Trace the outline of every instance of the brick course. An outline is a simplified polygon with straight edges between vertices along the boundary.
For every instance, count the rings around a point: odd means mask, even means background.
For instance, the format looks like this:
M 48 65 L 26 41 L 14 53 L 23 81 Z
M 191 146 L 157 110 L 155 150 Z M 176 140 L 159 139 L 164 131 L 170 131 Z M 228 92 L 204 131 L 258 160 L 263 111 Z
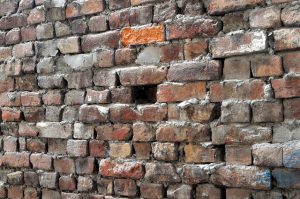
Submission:
M 288 0 L 84 0 L 0 0 L 0 198 L 19 199 L 73 199 L 154 198 L 190 199 L 194 198 L 223 199 L 299 198 L 300 178 L 300 52 L 300 2 Z

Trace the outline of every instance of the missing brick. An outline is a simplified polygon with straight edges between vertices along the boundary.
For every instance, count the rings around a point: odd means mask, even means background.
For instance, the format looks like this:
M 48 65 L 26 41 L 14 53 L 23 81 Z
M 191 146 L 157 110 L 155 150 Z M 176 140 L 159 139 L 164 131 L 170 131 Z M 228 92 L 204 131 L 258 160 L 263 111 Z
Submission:
M 136 104 L 140 104 L 155 103 L 156 101 L 156 99 L 157 85 L 151 85 L 149 86 L 138 86 L 133 88 L 133 97 L 134 101 Z

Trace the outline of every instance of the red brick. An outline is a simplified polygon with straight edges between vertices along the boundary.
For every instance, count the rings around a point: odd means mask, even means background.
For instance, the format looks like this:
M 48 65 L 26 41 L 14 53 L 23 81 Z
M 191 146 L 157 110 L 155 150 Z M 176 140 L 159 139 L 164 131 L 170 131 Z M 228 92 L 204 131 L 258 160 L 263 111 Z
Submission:
M 93 81 L 96 86 L 111 87 L 116 86 L 117 80 L 116 71 L 114 70 L 99 70 L 94 72 L 94 76 Z
M 137 123 L 134 123 L 132 129 L 133 133 L 133 137 L 132 140 L 135 141 L 154 141 L 155 139 L 155 130 L 154 126 L 149 124 L 139 122 L 135 122 Z
M 33 9 L 32 9 L 29 14 L 27 18 L 27 23 L 30 24 L 39 24 L 45 21 L 46 17 L 45 16 L 45 10 L 41 7 L 37 7 Z
M 159 184 L 146 183 L 142 183 L 140 186 L 141 197 L 143 198 L 156 199 L 160 199 L 164 197 L 164 192 L 163 185 Z
M 20 93 L 14 92 L 5 92 L 0 94 L 0 106 L 8 106 L 10 107 L 21 106 L 21 100 Z
M 61 53 L 64 54 L 79 53 L 80 51 L 80 44 L 79 37 L 75 36 L 74 37 L 70 37 L 59 40 L 58 41 L 57 46 Z
M 176 144 L 172 143 L 168 143 L 152 142 L 151 144 L 152 148 L 152 152 L 153 156 L 156 160 L 163 161 L 174 161 L 178 160 L 178 148 Z
M 107 159 L 102 159 L 99 164 L 99 173 L 103 176 L 119 177 L 135 179 L 140 179 L 143 177 L 144 173 L 142 164 L 139 162 L 128 162 L 118 161 L 114 161 Z
M 279 144 L 275 144 L 263 143 L 261 144 L 256 144 L 252 146 L 252 150 L 253 162 L 254 165 L 272 167 L 281 167 L 283 164 L 283 150 L 281 145 Z
M 20 123 L 19 126 L 19 135 L 22 136 L 36 137 L 38 135 L 38 131 L 34 125 L 32 124 L 24 123 Z
M 252 107 L 253 121 L 256 122 L 279 122 L 283 121 L 283 110 L 282 103 L 278 101 L 279 102 L 256 102 L 252 103 Z
M 26 189 L 25 187 L 24 194 L 24 199 L 38 199 L 39 197 L 39 195 L 36 189 L 31 187 L 27 187 Z
M 110 91 L 108 90 L 99 91 L 90 89 L 87 89 L 86 92 L 85 99 L 85 103 L 90 104 L 103 104 L 110 103 Z
M 135 181 L 134 180 L 126 179 L 116 179 L 114 182 L 114 190 L 117 195 L 121 195 L 125 196 L 132 197 L 136 196 L 137 192 L 137 186 Z
M 7 136 L 3 137 L 3 150 L 5 151 L 12 152 L 16 152 L 17 150 L 18 138 L 17 138 L 10 136 Z
M 109 26 L 111 30 L 117 29 L 121 29 L 121 28 L 130 26 L 130 22 L 129 20 L 130 14 L 130 10 L 122 10 L 114 12 L 109 15 Z
M 88 143 L 87 140 L 73 140 L 69 139 L 67 142 L 67 152 L 69 156 L 74 157 L 74 156 L 77 157 L 77 156 L 84 157 L 87 155 L 87 147 Z
M 223 16 L 225 17 L 222 18 L 223 24 L 223 31 L 227 33 L 228 32 L 239 30 L 245 30 L 249 29 L 249 13 L 245 12 L 232 12 L 234 13 L 229 13 Z
M 223 125 L 217 126 L 212 128 L 212 143 L 216 145 L 225 144 L 233 144 L 248 145 L 256 143 L 262 143 L 271 142 L 272 140 L 272 131 L 270 127 L 254 126 L 253 125 L 247 126 L 236 125 L 230 124 L 232 125 Z
M 68 176 L 61 176 L 59 179 L 59 186 L 60 190 L 65 191 L 75 191 L 76 189 L 76 181 L 74 177 Z
M 211 104 L 200 105 L 202 104 L 194 104 L 187 107 L 180 107 L 176 105 L 178 104 L 169 104 L 168 107 L 168 119 L 171 120 L 187 121 L 194 122 L 208 122 L 212 120 L 217 117 L 220 113 L 219 114 L 219 109 L 217 105 L 213 103 L 209 103 Z
M 91 123 L 104 122 L 108 121 L 108 108 L 100 106 L 94 105 L 83 105 L 80 107 L 79 114 L 79 120 L 82 122 Z
M 23 42 L 32 41 L 36 40 L 36 29 L 33 27 L 25 27 L 21 29 L 21 34 L 22 40 Z
M 275 98 L 284 98 L 299 97 L 300 95 L 300 87 L 297 85 L 300 85 L 300 78 L 296 76 L 294 77 L 287 77 L 283 79 L 276 79 L 271 81 L 273 89 L 274 89 L 275 93 Z
M 6 44 L 9 45 L 19 43 L 21 39 L 20 33 L 20 29 L 14 29 L 10 30 L 9 32 L 7 32 L 5 40 L 6 40 Z
M 0 28 L 1 30 L 5 30 L 14 28 L 19 27 L 25 27 L 27 24 L 26 20 L 26 16 L 22 14 L 15 14 L 6 17 L 2 17 L 0 20 Z
M 26 147 L 28 151 L 33 152 L 45 153 L 46 151 L 46 145 L 42 140 L 36 139 L 27 139 L 26 142 Z
M 133 92 L 133 88 L 131 87 L 119 87 L 111 89 L 111 97 L 112 103 L 118 103 L 129 104 L 133 102 L 133 97 L 134 99 Z
M 251 146 L 242 146 L 230 145 L 226 145 L 225 151 L 226 157 L 226 164 L 230 165 L 234 164 L 251 165 L 252 163 Z
M 249 21 L 250 19 L 250 26 L 253 28 L 273 28 L 277 27 L 281 25 L 280 15 L 281 9 L 277 7 L 273 6 L 269 7 L 256 9 L 250 12 Z
M 198 40 L 200 41 L 194 40 L 196 41 L 191 41 L 184 44 L 184 55 L 186 60 L 191 60 L 201 55 L 203 55 L 207 53 L 208 49 L 208 45 L 206 40 Z
M 153 163 L 146 163 L 145 168 L 146 172 L 144 177 L 146 181 L 163 183 L 166 182 L 171 182 L 175 183 L 176 182 L 180 182 L 181 180 L 180 176 L 177 173 L 174 166 L 170 163 L 162 163 L 154 162 L 156 163 L 151 162 Z
M 216 185 L 220 185 L 230 187 L 237 187 L 253 189 L 264 190 L 269 190 L 271 187 L 271 174 L 270 170 L 257 167 L 253 166 L 227 165 L 229 166 L 224 166 L 219 168 L 212 174 L 211 179 L 212 183 Z
M 35 75 L 26 75 L 21 77 L 17 77 L 15 78 L 16 80 L 16 88 L 17 90 L 21 90 L 26 91 L 24 90 L 30 91 L 38 89 L 38 83 Z
M 22 168 L 22 167 L 26 168 L 30 166 L 29 161 L 29 156 L 30 154 L 26 152 L 6 152 L 1 158 L 0 162 L 2 166 L 6 166 L 16 168 Z
M 42 192 L 42 198 L 45 199 L 61 199 L 61 196 L 59 191 L 56 191 L 48 189 L 43 189 Z
M 164 45 L 160 47 L 160 58 L 162 62 L 169 62 L 178 60 L 182 60 L 183 58 L 183 54 L 182 45 L 178 43 L 174 43 L 170 44 Z
M 235 199 L 250 199 L 251 197 L 251 192 L 250 190 L 235 188 L 227 188 L 226 191 L 226 198 Z
M 162 124 L 158 126 L 158 128 L 156 132 L 156 137 L 157 141 L 166 142 L 164 141 L 171 142 L 182 142 L 186 141 L 191 142 L 202 142 L 209 141 L 210 139 L 210 135 L 208 126 L 201 124 L 195 123 L 192 125 L 182 125 L 175 123 L 165 123 L 167 124 Z
M 124 141 L 129 140 L 132 134 L 131 131 L 131 127 L 128 125 L 117 124 L 113 125 L 103 125 L 96 127 L 96 131 L 97 133 L 96 138 L 100 140 L 109 141 Z
M 93 75 L 92 71 L 88 70 L 81 72 L 74 72 L 66 76 L 65 78 L 68 83 L 68 88 L 75 88 L 77 89 L 84 88 L 92 86 L 93 81 Z
M 114 65 L 114 51 L 112 50 L 100 50 L 102 51 L 98 51 L 96 57 L 97 60 L 95 64 L 96 66 L 101 68 L 110 67 Z
M 70 24 L 71 26 L 71 30 L 73 34 L 85 34 L 87 32 L 88 28 L 88 26 L 85 20 L 83 19 L 79 19 L 81 18 L 73 20 Z
M 188 83 L 184 84 L 176 83 L 169 83 L 161 84 L 158 86 L 157 95 L 157 101 L 160 102 L 172 102 L 188 100 L 188 99 L 193 98 L 204 99 L 206 94 L 206 86 L 205 82 L 197 82 L 193 83 Z
M 44 154 L 31 154 L 30 159 L 30 161 L 33 166 L 33 168 L 38 169 L 44 170 L 48 170 L 52 169 L 52 157 L 48 155 Z
M 191 81 L 208 80 L 216 80 L 220 78 L 222 71 L 222 64 L 220 61 L 216 60 L 205 60 L 203 61 L 193 61 L 189 62 L 172 64 L 168 71 L 168 73 L 167 77 L 168 81 L 181 82 Z
M 208 196 L 210 198 L 216 199 L 224 197 L 223 196 L 221 188 L 219 188 L 211 184 L 201 184 L 197 186 L 196 191 L 196 197 L 200 197 L 201 198 L 204 194 L 204 196 Z
M 62 101 L 62 95 L 60 91 L 56 90 L 50 90 L 42 96 L 43 102 L 46 105 L 61 105 Z
M 8 0 L 5 0 L 1 2 L 0 15 L 1 16 L 3 16 L 14 13 L 16 10 L 18 6 L 18 2 L 16 2 Z
M 282 28 L 284 29 L 275 30 L 273 31 L 275 43 L 275 50 L 278 51 L 286 50 L 295 49 L 300 47 L 300 43 L 298 39 L 300 35 L 300 28 Z
M 24 173 L 24 177 L 25 185 L 33 187 L 38 187 L 39 185 L 39 177 L 37 173 L 32 171 L 25 171 Z
M 211 85 L 210 89 L 212 102 L 219 102 L 228 99 L 241 99 L 239 100 L 246 99 L 254 100 L 257 99 L 264 99 L 264 90 L 265 84 L 263 81 L 259 80 L 251 80 L 253 81 L 235 82 L 224 82 L 223 84 L 215 83 Z
M 159 25 L 157 26 L 145 27 L 136 29 L 130 28 L 126 28 L 122 29 L 121 36 L 121 41 L 124 46 L 142 44 L 146 44 L 150 43 L 163 41 L 165 40 L 164 31 L 164 27 L 163 25 Z
M 45 111 L 43 107 L 24 107 L 23 110 L 24 120 L 28 122 L 36 122 L 44 120 L 45 116 Z
M 292 52 L 290 53 L 284 54 L 283 57 L 283 65 L 285 72 L 290 73 L 288 72 L 293 72 L 300 73 L 300 53 L 296 52 Z
M 109 143 L 109 156 L 114 159 L 121 158 L 119 159 L 123 159 L 130 158 L 132 155 L 132 145 L 129 143 Z
M 113 10 L 118 9 L 129 7 L 130 7 L 130 0 L 109 0 L 109 9 Z
M 226 57 L 234 55 L 240 55 L 258 52 L 266 51 L 267 49 L 267 37 L 265 32 L 263 31 L 258 31 L 254 32 L 237 32 L 233 34 L 222 36 L 224 37 L 218 37 L 213 39 L 210 44 L 212 55 L 215 58 L 219 58 Z
M 166 21 L 172 19 L 176 18 L 175 17 L 178 13 L 178 8 L 175 2 L 169 1 L 164 1 L 166 2 L 161 4 L 157 4 L 154 6 L 153 21 L 153 22 L 158 23 Z M 186 2 L 186 8 L 188 7 L 188 3 L 190 2 Z M 191 2 L 193 3 L 197 5 L 197 2 Z M 198 16 L 200 13 L 200 12 L 198 13 L 196 12 Z
M 23 191 L 24 187 L 22 186 L 10 186 L 9 188 L 8 186 L 8 191 L 7 195 L 9 199 L 22 199 L 24 196 Z
M 34 4 L 34 0 L 21 0 L 19 5 L 20 9 L 24 10 L 25 9 L 29 9 L 33 8 Z
M 212 37 L 216 35 L 221 29 L 221 25 L 220 21 L 211 18 L 195 17 L 190 18 L 186 17 L 182 17 L 166 24 L 167 39 L 169 40 L 176 39 L 181 39 L 199 37 Z
M 281 57 L 277 56 L 257 56 L 251 59 L 251 66 L 252 72 L 254 77 L 275 76 L 279 76 L 282 75 L 283 72 L 282 67 L 282 62 Z
M 228 12 L 239 10 L 243 10 L 248 8 L 249 7 L 253 7 L 264 2 L 264 0 L 237 0 L 239 1 L 233 0 L 211 0 L 208 5 L 208 13 L 213 15 L 222 14 Z
M 283 3 L 290 2 L 293 0 L 271 0 L 272 4 Z
M 33 43 L 29 42 L 28 43 L 24 43 L 15 45 L 14 48 L 14 55 L 17 59 L 18 58 L 30 57 L 34 55 Z
M 114 122 L 122 122 L 122 123 L 138 121 L 138 120 L 143 121 L 153 122 L 157 121 L 161 121 L 165 118 L 167 111 L 167 107 L 158 105 L 151 105 L 141 106 L 139 110 L 138 111 L 136 110 L 132 107 L 125 105 L 119 105 L 112 107 L 110 110 L 110 120 Z
M 75 161 L 76 173 L 81 175 L 82 174 L 92 174 L 94 171 L 95 166 L 95 162 L 94 158 L 77 158 Z
M 90 31 L 93 32 L 99 32 L 106 31 L 107 29 L 107 24 L 106 19 L 104 15 L 99 15 L 101 16 L 97 16 L 91 17 L 89 21 L 88 22 L 88 26 Z
M 229 102 L 223 101 L 221 109 L 221 122 L 226 123 L 235 123 L 233 122 L 240 123 L 245 123 L 250 122 L 251 118 L 250 113 L 250 107 L 248 103 L 244 102 Z
M 0 81 L 0 93 L 11 91 L 15 90 L 14 89 L 14 79 L 9 77 L 5 78 L 1 80 Z
M 6 61 L 4 60 L 8 59 L 12 57 L 12 48 L 10 47 L 0 47 L 0 61 Z
M 2 120 L 5 121 L 20 121 L 21 119 L 21 112 L 22 111 L 13 109 L 5 108 L 7 109 L 2 109 Z
M 77 179 L 78 183 L 77 181 L 77 190 L 80 191 L 92 191 L 93 187 L 93 181 L 91 177 L 89 177 L 79 176 Z
M 69 158 L 57 158 L 59 159 L 54 159 L 54 167 L 55 171 L 61 173 L 65 173 L 70 174 L 75 173 L 75 164 L 73 159 Z
M 95 140 L 91 140 L 89 143 L 89 148 L 90 156 L 95 157 L 105 157 L 106 155 L 106 146 L 104 142 L 102 141 Z
M 19 76 L 21 73 L 21 69 L 22 65 L 20 60 L 15 60 L 17 61 L 8 61 L 4 66 L 3 71 L 6 76 Z
M 86 35 L 82 37 L 81 42 L 82 51 L 85 52 L 89 52 L 94 50 L 97 48 L 103 47 L 104 46 L 110 48 L 117 48 L 120 39 L 120 35 L 119 31 L 111 31 L 107 32 L 98 34 L 90 35 Z
M 284 107 L 284 118 L 286 119 L 290 119 L 294 120 L 292 119 L 300 120 L 300 98 L 295 98 L 293 99 L 288 99 L 283 101 Z
M 35 92 L 24 92 L 22 93 L 21 94 L 21 102 L 22 106 L 40 106 L 41 104 L 41 98 L 39 93 Z
M 77 0 L 67 5 L 66 10 L 66 17 L 69 18 L 77 17 L 79 16 L 92 14 L 100 12 L 104 10 L 104 1 L 102 0 L 87 0 L 83 2 Z
M 117 49 L 115 53 L 115 61 L 116 65 L 124 65 L 134 63 L 134 62 L 136 58 L 136 51 L 137 50 L 128 48 L 125 48 L 121 49 Z
M 226 79 L 241 79 L 239 80 L 245 79 L 249 79 L 250 77 L 250 59 L 247 57 L 233 57 L 225 59 L 224 64 L 223 72 L 225 80 Z
M 221 161 L 221 150 L 217 148 L 206 148 L 200 145 L 188 144 L 184 146 L 184 155 L 185 153 L 184 161 L 187 163 L 210 163 L 217 162 Z
M 206 164 L 200 165 L 187 164 L 183 166 L 182 171 L 182 179 L 183 183 L 191 184 L 195 184 L 208 182 L 209 178 L 209 174 L 206 172 L 205 171 L 205 167 L 209 165 Z
M 65 155 L 67 152 L 66 153 L 67 140 L 55 139 L 48 139 L 48 153 L 51 154 L 61 155 Z
M 135 86 L 152 84 L 156 84 L 160 83 L 165 80 L 166 76 L 167 70 L 166 68 L 159 68 L 155 66 L 150 66 L 144 67 L 146 66 L 142 67 L 134 67 L 123 69 L 119 71 L 119 75 L 120 81 L 123 86 Z
M 133 144 L 134 146 L 135 153 L 137 161 L 138 160 L 149 160 L 151 158 L 150 155 L 151 151 L 151 147 L 150 143 L 144 142 L 145 143 L 138 142 L 140 143 L 135 143 Z
M 300 13 L 299 15 L 300 8 L 298 4 L 293 4 L 286 6 L 282 11 L 281 15 L 281 19 L 284 25 L 287 26 L 295 26 L 299 25 L 300 21 Z
M 145 6 L 141 7 L 137 7 L 131 8 L 130 13 L 129 19 L 130 21 L 130 26 L 141 25 L 148 24 L 152 22 L 153 8 L 152 6 Z

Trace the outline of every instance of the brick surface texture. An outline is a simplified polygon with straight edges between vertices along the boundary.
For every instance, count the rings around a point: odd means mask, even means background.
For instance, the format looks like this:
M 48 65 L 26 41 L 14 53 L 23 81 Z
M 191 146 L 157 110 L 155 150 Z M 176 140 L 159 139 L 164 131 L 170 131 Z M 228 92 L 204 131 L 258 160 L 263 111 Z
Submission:
M 291 0 L 0 0 L 0 198 L 17 199 L 112 199 L 116 198 L 177 199 L 300 199 L 300 2 Z

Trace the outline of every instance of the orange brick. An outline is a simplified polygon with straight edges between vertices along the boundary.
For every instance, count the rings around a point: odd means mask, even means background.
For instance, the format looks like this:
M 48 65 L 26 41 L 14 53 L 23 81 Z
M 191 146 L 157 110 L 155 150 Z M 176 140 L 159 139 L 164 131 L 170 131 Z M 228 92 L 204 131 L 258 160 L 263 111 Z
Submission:
M 163 25 L 159 25 L 157 26 L 148 27 L 137 29 L 129 28 L 125 28 L 122 30 L 121 37 L 122 44 L 125 46 L 132 44 L 132 45 L 141 44 L 145 44 L 155 42 L 160 42 L 165 40 L 164 30 L 164 26 Z

